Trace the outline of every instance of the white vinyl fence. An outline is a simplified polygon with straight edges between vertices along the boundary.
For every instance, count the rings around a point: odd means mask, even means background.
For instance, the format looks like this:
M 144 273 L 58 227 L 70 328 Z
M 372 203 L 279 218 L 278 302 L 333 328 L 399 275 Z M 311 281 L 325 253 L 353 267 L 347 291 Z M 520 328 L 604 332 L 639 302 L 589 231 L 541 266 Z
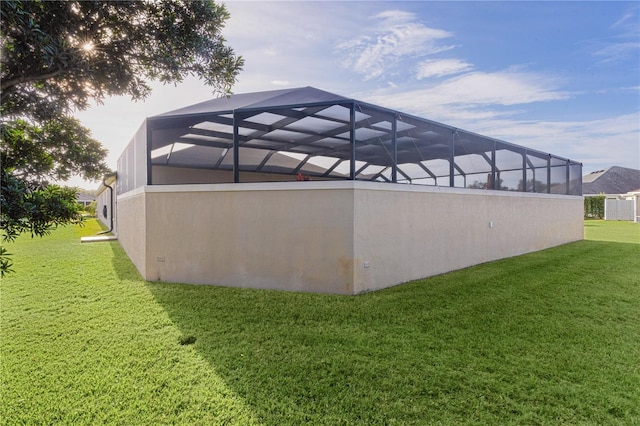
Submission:
M 635 210 L 635 200 L 615 199 L 605 199 L 605 220 L 613 220 L 634 221 L 636 213 Z

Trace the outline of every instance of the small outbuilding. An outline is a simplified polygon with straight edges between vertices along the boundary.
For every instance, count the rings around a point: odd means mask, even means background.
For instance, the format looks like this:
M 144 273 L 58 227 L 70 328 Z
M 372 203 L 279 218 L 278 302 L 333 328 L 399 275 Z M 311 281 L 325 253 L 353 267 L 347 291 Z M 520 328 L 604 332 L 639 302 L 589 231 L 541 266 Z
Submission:
M 583 239 L 582 165 L 578 162 L 309 87 L 234 95 L 215 99 L 146 119 L 118 161 L 114 215 L 119 241 L 145 279 L 150 280 L 303 291 L 355 294 L 498 259 Z

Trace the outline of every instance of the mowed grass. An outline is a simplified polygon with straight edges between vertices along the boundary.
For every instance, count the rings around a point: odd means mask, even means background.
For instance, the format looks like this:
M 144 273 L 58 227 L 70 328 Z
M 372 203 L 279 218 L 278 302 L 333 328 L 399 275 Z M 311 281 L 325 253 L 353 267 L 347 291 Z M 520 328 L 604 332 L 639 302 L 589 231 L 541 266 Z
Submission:
M 8 248 L 14 255 L 16 273 L 3 280 L 1 287 L 0 424 L 204 424 L 322 424 L 638 424 L 640 417 L 640 225 L 624 222 L 586 221 L 586 240 L 539 252 L 491 263 L 354 297 L 144 282 L 117 243 L 79 244 L 80 235 L 93 235 L 100 229 L 92 220 L 84 228 L 64 227 L 45 239 L 22 238 Z

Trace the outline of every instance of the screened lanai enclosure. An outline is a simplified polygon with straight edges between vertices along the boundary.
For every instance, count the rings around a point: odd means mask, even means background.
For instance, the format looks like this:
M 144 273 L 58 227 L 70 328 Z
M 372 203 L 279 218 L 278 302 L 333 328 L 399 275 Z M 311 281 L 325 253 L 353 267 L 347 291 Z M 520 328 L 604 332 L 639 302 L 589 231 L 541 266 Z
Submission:
M 361 293 L 478 264 L 579 240 L 583 237 L 583 203 L 581 195 L 581 163 L 320 90 L 309 87 L 237 95 L 212 100 L 146 119 L 118 160 L 114 229 L 120 243 L 146 280 L 344 294 Z
M 476 134 L 421 118 L 333 94 L 310 87 L 236 95 L 212 100 L 149 118 L 123 156 L 119 165 L 120 175 L 128 180 L 120 182 L 122 193 L 141 185 L 189 183 L 228 183 L 291 180 L 355 180 L 529 192 L 581 195 L 581 163 Z

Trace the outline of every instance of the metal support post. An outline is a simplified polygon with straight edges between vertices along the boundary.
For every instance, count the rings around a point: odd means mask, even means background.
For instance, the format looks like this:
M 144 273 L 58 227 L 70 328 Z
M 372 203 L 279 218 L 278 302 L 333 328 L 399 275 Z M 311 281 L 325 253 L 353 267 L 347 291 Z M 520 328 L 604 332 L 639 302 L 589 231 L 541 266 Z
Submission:
M 392 125 L 392 165 L 391 180 L 393 183 L 397 183 L 397 114 L 394 114 Z
M 355 101 L 350 106 L 350 145 L 351 149 L 350 158 L 350 180 L 355 180 L 356 176 L 355 164 L 356 158 L 356 138 L 355 107 Z
M 239 123 L 240 119 L 237 112 L 234 111 L 233 118 L 233 173 L 234 183 L 239 183 L 240 179 L 239 168 Z

